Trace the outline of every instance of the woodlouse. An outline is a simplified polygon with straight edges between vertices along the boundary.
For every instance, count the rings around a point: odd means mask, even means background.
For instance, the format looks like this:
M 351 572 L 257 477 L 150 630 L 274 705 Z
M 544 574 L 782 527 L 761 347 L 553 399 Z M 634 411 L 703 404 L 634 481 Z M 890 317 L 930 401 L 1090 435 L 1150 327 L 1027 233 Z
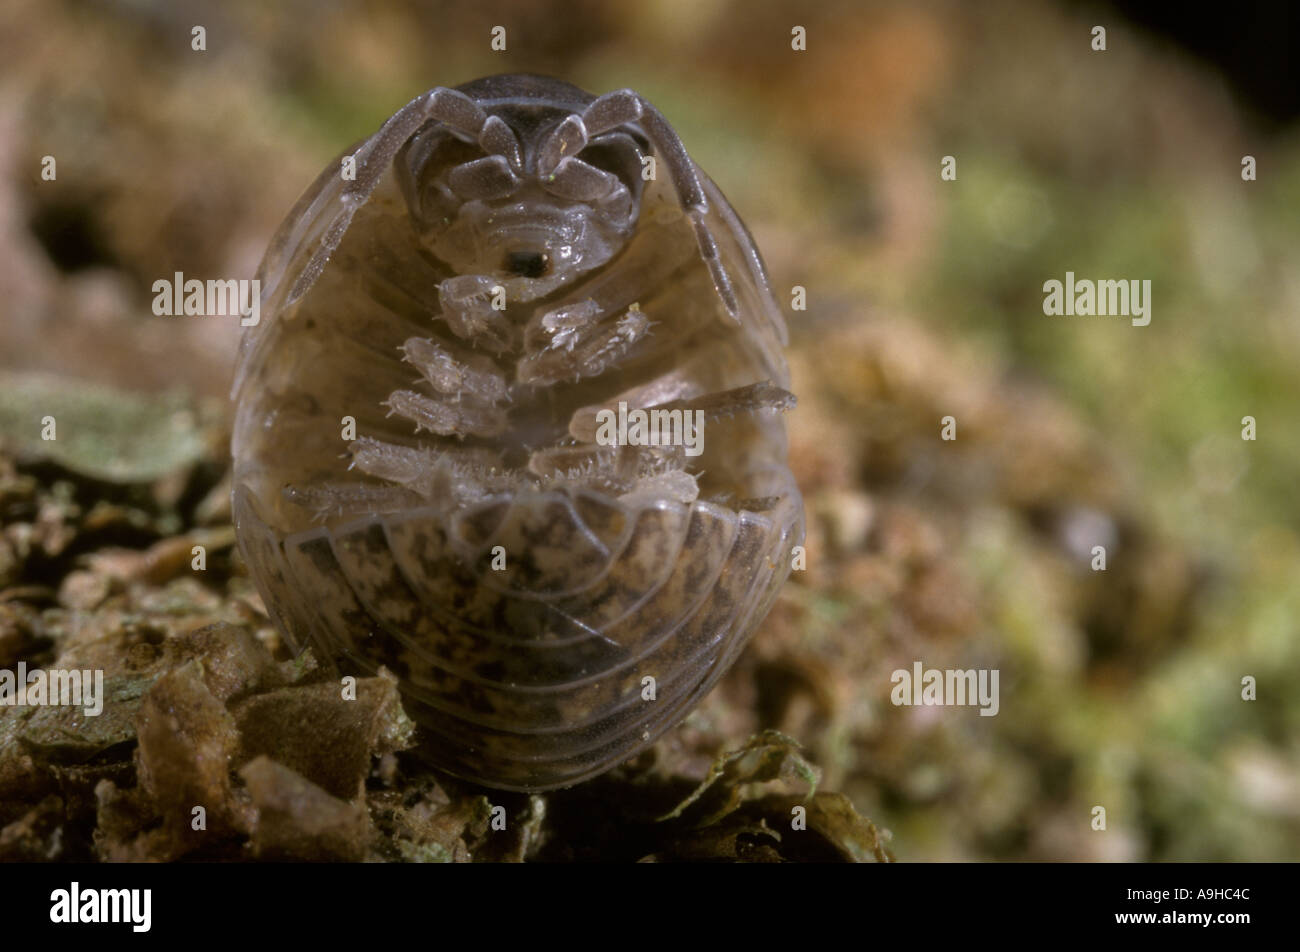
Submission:
M 694 164 L 664 116 L 630 89 L 594 97 L 567 83 L 536 76 L 504 74 L 420 95 L 318 178 L 274 236 L 261 267 L 261 321 L 245 332 L 235 383 L 234 505 L 241 550 L 274 622 L 289 640 L 348 672 L 393 671 L 438 766 L 494 788 L 533 790 L 569 785 L 606 770 L 678 723 L 726 670 L 772 603 L 803 533 L 802 502 L 788 467 L 782 411 L 793 405 L 784 355 L 786 328 L 752 237 L 713 182 Z M 693 457 L 681 446 L 612 445 L 598 440 L 600 413 L 619 406 L 689 411 L 704 422 L 702 453 Z

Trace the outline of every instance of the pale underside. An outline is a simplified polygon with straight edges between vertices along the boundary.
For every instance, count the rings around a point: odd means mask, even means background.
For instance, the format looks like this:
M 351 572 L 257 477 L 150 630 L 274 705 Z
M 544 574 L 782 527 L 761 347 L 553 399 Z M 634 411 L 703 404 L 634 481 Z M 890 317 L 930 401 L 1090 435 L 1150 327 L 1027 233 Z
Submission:
M 635 232 L 615 259 L 548 295 L 487 313 L 484 299 L 448 299 L 457 276 L 420 246 L 393 176 L 385 175 L 305 294 L 284 307 L 328 208 L 336 175 L 327 170 L 268 252 L 263 274 L 264 319 L 246 341 L 236 386 L 236 515 L 242 549 L 275 620 L 290 638 L 349 670 L 393 670 L 428 735 L 427 748 L 443 768 L 493 786 L 533 790 L 576 782 L 635 752 L 681 719 L 732 661 L 789 571 L 790 549 L 802 538 L 802 506 L 787 466 L 782 410 L 789 408 L 783 325 L 748 235 L 711 181 L 709 220 L 740 305 L 735 318 L 723 307 L 682 209 L 666 183 L 648 182 Z M 596 410 L 620 403 L 703 411 L 703 452 L 596 445 Z M 493 331 L 490 345 L 466 331 L 467 319 Z M 355 422 L 355 440 L 345 440 L 346 417 Z

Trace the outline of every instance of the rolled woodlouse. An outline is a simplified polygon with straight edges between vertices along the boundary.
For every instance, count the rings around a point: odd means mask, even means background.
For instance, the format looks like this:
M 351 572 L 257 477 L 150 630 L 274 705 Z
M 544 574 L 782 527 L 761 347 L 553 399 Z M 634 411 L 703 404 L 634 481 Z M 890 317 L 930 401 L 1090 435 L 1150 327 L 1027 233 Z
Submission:
M 259 272 L 261 321 L 245 331 L 234 387 L 234 509 L 241 551 L 273 620 L 286 638 L 346 672 L 393 671 L 434 763 L 453 774 L 499 789 L 536 790 L 575 784 L 638 752 L 684 718 L 730 665 L 775 598 L 803 532 L 802 501 L 787 464 L 782 411 L 791 407 L 783 319 L 750 233 L 659 112 L 631 89 L 594 97 L 567 83 L 539 76 L 502 75 L 424 93 L 320 175 L 273 237 Z M 681 445 L 610 445 L 600 427 L 618 406 L 682 412 L 704 422 L 701 454 Z

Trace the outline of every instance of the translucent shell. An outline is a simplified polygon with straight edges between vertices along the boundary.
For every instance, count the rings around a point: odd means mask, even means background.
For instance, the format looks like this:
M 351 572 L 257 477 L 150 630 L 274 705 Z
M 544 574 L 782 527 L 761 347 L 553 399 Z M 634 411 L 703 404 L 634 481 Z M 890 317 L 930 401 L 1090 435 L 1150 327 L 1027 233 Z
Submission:
M 773 602 L 803 535 L 802 502 L 787 465 L 783 412 L 793 405 L 784 358 L 785 326 L 751 237 L 718 189 L 690 160 L 666 121 L 631 90 L 597 97 L 541 76 L 499 76 L 417 98 L 356 149 L 352 178 L 345 160 L 328 167 L 283 223 L 261 265 L 261 321 L 247 329 L 235 382 L 234 507 L 241 550 L 274 622 L 287 639 L 347 673 L 394 672 L 433 762 L 449 772 L 496 788 L 534 790 L 570 785 L 607 770 L 679 723 L 728 668 Z M 602 437 L 621 405 L 700 423 L 695 444 L 679 425 L 665 445 Z

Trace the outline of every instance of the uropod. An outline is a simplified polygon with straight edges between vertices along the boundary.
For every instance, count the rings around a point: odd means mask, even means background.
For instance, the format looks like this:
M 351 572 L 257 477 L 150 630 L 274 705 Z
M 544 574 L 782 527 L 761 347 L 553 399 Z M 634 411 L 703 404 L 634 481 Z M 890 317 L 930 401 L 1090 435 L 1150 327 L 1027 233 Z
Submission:
M 492 788 L 538 790 L 570 785 L 607 770 L 679 723 L 732 663 L 773 602 L 803 535 L 803 504 L 788 466 L 783 412 L 794 405 L 784 354 L 786 327 L 750 233 L 659 112 L 631 89 L 594 96 L 564 82 L 532 75 L 500 75 L 418 96 L 320 175 L 274 235 L 260 269 L 260 321 L 244 331 L 234 386 L 234 513 L 241 552 L 273 621 L 289 642 L 349 675 L 392 671 L 435 765 Z

